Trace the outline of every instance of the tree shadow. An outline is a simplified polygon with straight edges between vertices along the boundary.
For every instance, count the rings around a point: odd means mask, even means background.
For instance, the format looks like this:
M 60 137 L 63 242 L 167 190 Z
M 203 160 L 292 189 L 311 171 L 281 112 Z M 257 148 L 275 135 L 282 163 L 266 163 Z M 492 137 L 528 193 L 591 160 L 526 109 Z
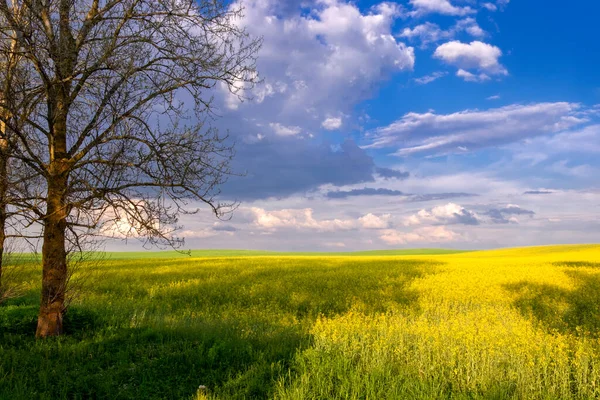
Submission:
M 518 295 L 515 305 L 523 315 L 537 319 L 551 329 L 561 332 L 594 337 L 600 337 L 600 273 L 590 269 L 593 268 L 600 268 L 600 263 L 582 262 L 566 262 L 554 263 L 558 266 L 567 268 L 564 272 L 575 282 L 575 288 L 571 290 L 552 285 L 522 282 L 505 286 L 510 290 Z
M 115 287 L 113 292 L 105 293 L 109 286 L 96 286 L 89 292 L 111 300 L 102 305 L 86 303 L 86 298 L 70 308 L 65 317 L 66 336 L 38 342 L 33 338 L 40 296 L 28 296 L 0 309 L 0 379 L 3 371 L 12 371 L 10 380 L 0 381 L 0 398 L 10 395 L 10 399 L 43 398 L 83 398 L 138 399 L 190 398 L 201 384 L 223 399 L 271 398 L 277 381 L 288 371 L 295 354 L 311 344 L 310 328 L 318 316 L 331 316 L 346 312 L 358 303 L 368 312 L 384 312 L 391 303 L 413 308 L 416 304 L 417 294 L 408 288 L 414 279 L 435 271 L 435 264 L 428 260 L 349 260 L 332 263 L 291 259 L 280 265 L 261 268 L 254 266 L 226 276 L 222 281 L 207 278 L 224 271 L 207 266 L 200 273 L 174 277 L 170 280 L 145 274 L 147 289 L 128 292 L 127 287 Z M 130 317 L 142 309 L 146 312 L 144 319 L 135 321 Z

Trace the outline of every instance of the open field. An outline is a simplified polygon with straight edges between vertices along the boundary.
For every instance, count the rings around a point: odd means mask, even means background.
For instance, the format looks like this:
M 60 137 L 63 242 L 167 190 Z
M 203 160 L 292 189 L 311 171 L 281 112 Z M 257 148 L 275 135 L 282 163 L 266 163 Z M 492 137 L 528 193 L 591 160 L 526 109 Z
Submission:
M 302 254 L 227 252 L 193 252 L 191 258 L 173 254 L 147 257 L 137 254 L 115 253 L 82 274 L 87 276 L 85 289 L 75 299 L 67 315 L 68 336 L 37 342 L 33 337 L 39 298 L 40 269 L 32 267 L 22 271 L 25 294 L 0 306 L 0 399 L 72 399 L 95 398 L 125 399 L 260 398 L 295 399 L 361 398 L 462 399 L 588 399 L 600 397 L 600 245 L 542 247 L 448 254 L 417 251 L 410 253 Z M 197 391 L 199 384 L 208 387 L 207 393 Z

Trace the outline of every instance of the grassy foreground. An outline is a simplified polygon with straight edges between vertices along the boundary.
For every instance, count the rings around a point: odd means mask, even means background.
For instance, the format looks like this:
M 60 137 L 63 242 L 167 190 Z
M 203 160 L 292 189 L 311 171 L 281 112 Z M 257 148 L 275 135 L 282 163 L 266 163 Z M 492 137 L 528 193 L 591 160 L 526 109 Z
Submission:
M 73 303 L 67 315 L 68 336 L 39 342 L 33 338 L 39 297 L 40 269 L 32 267 L 22 271 L 25 295 L 0 305 L 0 399 L 203 399 L 275 398 L 280 399 L 510 399 L 590 399 L 600 397 L 600 245 L 546 247 L 449 254 L 284 255 L 280 254 L 193 253 L 193 257 L 145 257 L 118 253 L 87 271 L 86 287 Z

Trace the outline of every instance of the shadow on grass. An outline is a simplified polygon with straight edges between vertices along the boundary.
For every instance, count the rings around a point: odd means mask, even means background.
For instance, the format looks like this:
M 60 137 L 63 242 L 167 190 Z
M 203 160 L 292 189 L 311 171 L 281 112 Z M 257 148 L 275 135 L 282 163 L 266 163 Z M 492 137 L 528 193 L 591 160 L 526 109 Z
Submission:
M 121 286 L 108 293 L 109 286 L 94 289 L 111 299 L 104 303 L 92 303 L 83 296 L 81 304 L 71 307 L 65 317 L 66 336 L 37 342 L 33 337 L 39 301 L 33 294 L 0 307 L 0 398 L 23 399 L 141 399 L 185 399 L 194 395 L 199 385 L 206 385 L 212 393 L 223 399 L 268 398 L 273 394 L 275 382 L 288 371 L 295 354 L 310 344 L 309 330 L 318 314 L 328 316 L 346 312 L 359 301 L 370 312 L 384 311 L 391 302 L 409 307 L 417 300 L 417 294 L 408 289 L 412 280 L 434 270 L 430 261 L 347 261 L 331 264 L 288 260 L 284 266 L 273 265 L 265 268 L 249 268 L 218 281 L 198 278 L 201 273 L 211 276 L 223 270 L 211 271 L 209 267 L 185 277 L 179 274 L 170 281 L 163 276 L 154 277 L 146 273 L 145 285 L 163 284 L 153 292 L 138 286 L 132 292 Z M 146 319 L 135 323 L 130 316 L 141 309 L 147 311 Z
M 574 280 L 575 287 L 572 291 L 552 285 L 523 282 L 506 286 L 508 289 L 518 294 L 518 298 L 515 302 L 516 307 L 525 315 L 534 317 L 550 328 L 565 333 L 570 333 L 578 335 L 584 334 L 600 338 L 600 274 L 587 271 L 580 271 L 576 268 L 593 268 L 600 267 L 600 263 L 578 262 L 561 262 L 556 265 L 570 268 L 564 272 Z
M 148 327 L 126 328 L 103 325 L 100 314 L 82 308 L 72 307 L 65 316 L 65 335 L 60 338 L 37 341 L 32 337 L 36 326 L 38 306 L 22 305 L 17 307 L 4 307 L 0 309 L 0 399 L 6 399 L 182 399 L 191 398 L 199 385 L 205 385 L 225 398 L 267 398 L 272 390 L 271 384 L 285 371 L 297 348 L 307 340 L 306 335 L 294 327 L 271 325 L 267 336 L 243 337 L 237 324 L 207 321 L 199 327 L 173 328 Z

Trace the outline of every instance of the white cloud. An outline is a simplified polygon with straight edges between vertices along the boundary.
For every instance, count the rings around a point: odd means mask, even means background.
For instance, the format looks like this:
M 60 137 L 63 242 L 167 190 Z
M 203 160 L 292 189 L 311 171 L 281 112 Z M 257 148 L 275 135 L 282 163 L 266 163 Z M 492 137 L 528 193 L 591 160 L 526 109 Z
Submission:
M 495 4 L 491 3 L 487 2 L 489 3 L 483 3 L 482 6 L 488 10 L 493 12 L 497 10 L 497 6 Z
M 493 95 L 488 97 L 487 96 L 486 100 L 497 100 L 501 98 L 501 96 L 499 95 Z
M 406 218 L 404 224 L 408 226 L 427 224 L 441 224 L 446 225 L 453 224 L 476 225 L 480 224 L 481 218 L 476 213 L 472 212 L 457 204 L 453 203 L 448 203 L 448 204 L 435 207 L 429 210 L 422 209 L 417 213 Z
M 418 25 L 413 28 L 405 28 L 400 34 L 400 36 L 413 40 L 418 38 L 420 40 L 422 47 L 426 47 L 429 43 L 435 43 L 439 41 L 450 39 L 454 36 L 454 32 L 450 31 L 445 31 L 440 28 L 436 23 L 427 22 L 426 23 Z
M 339 129 L 342 125 L 342 119 L 340 118 L 333 118 L 329 117 L 331 118 L 326 118 L 322 123 L 321 125 L 324 129 L 329 130 L 334 130 Z
M 449 0 L 409 0 L 415 11 L 408 13 L 412 16 L 419 16 L 431 13 L 436 13 L 455 16 L 463 16 L 477 12 L 470 7 L 458 7 L 451 4 Z
M 269 211 L 256 207 L 249 209 L 254 216 L 254 225 L 265 229 L 274 230 L 282 228 L 303 229 L 308 229 L 326 232 L 331 232 L 343 230 L 355 229 L 357 225 L 355 220 L 343 219 L 318 220 L 313 217 L 313 209 L 309 208 L 301 209 L 285 209 L 273 211 Z
M 391 227 L 393 223 L 391 214 L 385 214 L 377 215 L 370 213 L 356 219 L 341 218 L 327 219 L 318 219 L 314 217 L 314 213 L 312 208 L 295 209 L 285 209 L 269 211 L 259 207 L 253 207 L 249 209 L 251 217 L 255 226 L 268 230 L 288 229 L 305 230 L 311 230 L 321 232 L 332 232 L 354 230 L 361 228 L 366 229 L 386 229 Z
M 385 230 L 379 238 L 388 245 L 400 245 L 418 243 L 439 243 L 456 241 L 462 239 L 461 235 L 442 226 L 436 226 L 434 227 L 424 227 L 416 229 L 410 232 L 403 232 L 395 230 Z
M 324 243 L 325 246 L 335 248 L 344 248 L 346 247 L 345 243 L 341 242 L 328 242 Z
M 269 125 L 276 134 L 280 136 L 293 136 L 297 135 L 302 132 L 302 128 L 297 126 L 285 126 L 279 123 L 270 123 Z
M 237 109 L 237 113 L 255 118 L 259 121 L 266 123 L 275 116 L 279 122 L 286 126 L 301 126 L 304 131 L 315 131 L 326 117 L 350 110 L 358 102 L 370 96 L 379 83 L 387 79 L 391 74 L 412 69 L 415 62 L 414 50 L 392 36 L 392 28 L 400 13 L 400 7 L 391 3 L 382 3 L 363 13 L 356 5 L 339 0 L 316 1 L 306 4 L 311 12 L 305 12 L 298 1 L 290 3 L 277 0 L 241 0 L 237 3 L 244 7 L 244 16 L 239 22 L 251 35 L 263 37 L 263 44 L 258 56 L 258 69 L 264 82 L 245 95 L 254 99 L 240 104 L 235 96 L 224 95 L 225 106 L 230 109 Z
M 369 229 L 384 229 L 389 228 L 390 224 L 391 215 L 387 214 L 379 216 L 370 213 L 358 219 L 360 225 L 364 228 Z
M 574 103 L 559 102 L 555 103 L 539 103 L 527 105 L 517 104 L 485 110 L 467 110 L 451 114 L 437 114 L 433 111 L 422 113 L 407 113 L 400 119 L 387 126 L 378 128 L 371 133 L 371 144 L 365 148 L 382 148 L 396 146 L 401 148 L 394 154 L 401 156 L 422 152 L 452 152 L 468 150 L 494 145 L 505 144 L 545 134 L 557 133 L 588 121 L 585 117 L 577 116 L 581 105 Z
M 479 41 L 474 41 L 470 43 L 463 43 L 459 41 L 451 41 L 438 46 L 434 53 L 434 57 L 439 59 L 450 65 L 455 66 L 462 70 L 475 69 L 483 73 L 490 75 L 508 75 L 508 72 L 504 66 L 499 63 L 498 59 L 502 55 L 502 51 L 498 47 Z
M 459 33 L 465 31 L 472 36 L 479 38 L 486 36 L 487 34 L 477 23 L 474 18 L 469 17 L 456 22 L 456 24 L 447 30 L 443 30 L 435 23 L 428 22 L 418 25 L 413 28 L 405 28 L 399 35 L 413 41 L 411 40 L 419 39 L 422 48 L 426 48 L 429 44 L 452 39 Z
M 484 73 L 481 73 L 477 75 L 474 74 L 469 72 L 462 69 L 459 69 L 456 74 L 456 76 L 461 78 L 468 82 L 483 82 L 487 81 L 491 79 L 489 76 Z
M 458 21 L 455 27 L 455 31 L 466 31 L 470 35 L 474 37 L 481 38 L 486 36 L 487 34 L 477 23 L 475 19 L 469 17 Z
M 427 75 L 417 78 L 414 79 L 415 82 L 420 85 L 424 85 L 432 82 L 447 75 L 447 72 L 442 71 L 438 71 L 428 75 Z

